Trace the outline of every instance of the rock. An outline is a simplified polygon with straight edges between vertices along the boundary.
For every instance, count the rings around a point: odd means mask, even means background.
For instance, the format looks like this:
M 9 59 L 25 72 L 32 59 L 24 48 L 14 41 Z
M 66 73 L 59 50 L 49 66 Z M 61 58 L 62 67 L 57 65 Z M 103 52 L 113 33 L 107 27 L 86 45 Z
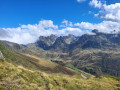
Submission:
M 5 59 L 3 56 L 2 52 L 0 50 L 0 58 Z

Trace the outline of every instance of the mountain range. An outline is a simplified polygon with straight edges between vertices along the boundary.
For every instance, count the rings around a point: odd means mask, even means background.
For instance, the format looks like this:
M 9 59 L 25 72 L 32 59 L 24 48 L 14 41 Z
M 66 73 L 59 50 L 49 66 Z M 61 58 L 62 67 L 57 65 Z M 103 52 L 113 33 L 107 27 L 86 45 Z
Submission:
M 43 37 L 43 36 L 39 38 L 39 39 L 36 43 L 32 44 L 36 46 L 35 47 L 41 48 L 48 51 L 52 52 L 56 52 L 59 53 L 58 57 L 66 64 L 67 61 L 71 60 L 69 63 L 73 65 L 78 68 L 88 72 L 94 74 L 96 73 L 95 69 L 98 68 L 100 68 L 100 72 L 105 73 L 103 74 L 108 74 L 116 76 L 120 76 L 120 72 L 119 68 L 120 60 L 119 54 L 120 54 L 119 50 L 120 46 L 120 39 L 119 34 L 112 33 L 104 33 L 100 32 L 96 29 L 92 31 L 93 34 L 91 35 L 85 34 L 81 36 L 77 37 L 73 35 L 63 36 L 58 37 L 54 35 L 49 36 L 47 37 Z M 48 56 L 50 56 L 49 53 Z M 55 59 L 56 61 L 56 56 Z M 51 44 L 48 44 L 49 43 Z M 29 45 L 28 46 L 29 48 Z
M 67 35 L 69 36 L 57 36 L 53 35 L 47 36 L 40 36 L 38 40 L 34 43 L 33 43 L 26 45 L 20 45 L 18 44 L 5 41 L 0 41 L 3 44 L 9 48 L 13 50 L 28 54 L 35 55 L 39 57 L 46 58 L 53 61 L 53 62 L 62 63 L 62 65 L 67 65 L 71 64 L 75 67 L 77 68 L 85 71 L 92 74 L 96 74 L 96 68 L 99 69 L 100 73 L 113 75 L 114 76 L 120 76 L 120 69 L 119 71 L 120 65 L 119 67 L 120 61 L 120 56 L 119 58 L 120 51 L 119 53 L 120 45 L 120 39 L 119 34 L 103 33 L 95 29 L 95 30 L 92 31 L 93 34 L 91 35 L 85 34 L 81 36 Z
M 109 48 L 107 49 L 119 47 L 120 43 L 120 38 L 118 34 L 108 34 L 100 32 L 97 31 L 99 30 L 94 30 L 92 31 L 93 35 L 83 34 L 85 35 L 79 36 L 70 35 L 66 36 L 59 36 L 59 37 L 54 35 L 46 36 L 48 37 L 41 36 L 40 35 L 39 40 L 38 40 L 33 44 L 37 47 L 41 48 L 45 50 L 51 50 L 59 52 L 68 52 L 72 51 L 77 48 L 85 49 L 90 48 L 95 48 L 102 49 Z M 29 44 L 28 45 L 29 47 Z
M 54 35 L 46 36 L 40 36 L 38 40 L 34 43 L 32 43 L 25 45 L 21 45 L 16 43 L 5 41 L 0 40 L 0 62 L 3 64 L 0 64 L 0 70 L 4 73 L 0 75 L 0 88 L 5 89 L 24 89 L 29 86 L 30 89 L 33 89 L 31 83 L 33 83 L 35 88 L 39 88 L 41 90 L 40 87 L 44 87 L 44 89 L 48 90 L 52 89 L 55 90 L 59 88 L 67 90 L 70 90 L 70 88 L 74 88 L 71 90 L 79 90 L 80 86 L 83 90 L 90 88 L 91 86 L 91 89 L 96 88 L 104 90 L 108 89 L 109 88 L 105 86 L 105 87 L 101 84 L 101 88 L 99 87 L 94 86 L 93 82 L 97 82 L 99 86 L 99 84 L 96 80 L 94 76 L 99 77 L 98 81 L 101 80 L 101 83 L 107 84 L 111 85 L 112 88 L 119 88 L 120 66 L 120 35 L 118 34 L 112 33 L 105 33 L 99 32 L 96 29 L 91 32 L 94 34 L 88 35 L 90 34 L 85 34 L 81 36 L 67 35 L 69 36 L 58 36 Z M 84 81 L 81 81 L 85 79 L 89 80 L 93 83 L 89 87 L 79 84 L 77 87 L 75 83 L 73 84 L 68 81 L 75 80 L 75 79 L 79 81 L 79 80 L 83 83 Z M 105 79 L 109 79 L 113 82 L 114 82 L 115 86 L 106 82 L 104 82 Z M 11 79 L 7 80 L 8 76 L 5 76 L 6 71 L 7 72 L 11 72 Z M 37 77 L 32 79 L 34 80 L 33 81 L 29 81 L 32 76 L 30 76 L 26 73 L 32 73 L 30 74 Z M 66 76 L 64 77 L 68 78 L 62 81 L 59 81 L 60 78 Z M 39 86 L 39 81 L 35 81 L 38 77 L 41 83 L 41 86 Z M 70 84 L 75 86 L 74 87 L 70 87 L 69 83 Z M 4 66 L 4 64 L 9 66 L 8 68 Z M 17 77 L 17 72 L 21 76 Z M 87 85 L 88 85 L 89 81 L 85 81 Z M 74 78 L 70 79 L 71 75 Z M 58 74 L 58 77 L 54 76 Z M 11 82 L 13 83 L 11 85 L 10 82 Z M 12 74 L 15 73 L 14 75 Z M 12 80 L 13 79 L 14 83 Z

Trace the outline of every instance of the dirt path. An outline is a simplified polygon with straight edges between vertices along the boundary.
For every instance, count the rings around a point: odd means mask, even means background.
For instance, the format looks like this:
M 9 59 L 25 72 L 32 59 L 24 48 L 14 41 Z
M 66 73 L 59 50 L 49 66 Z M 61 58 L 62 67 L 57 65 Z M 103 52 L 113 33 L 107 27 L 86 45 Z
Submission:
M 83 74 L 81 72 L 81 76 L 83 79 L 87 79 L 87 77 Z

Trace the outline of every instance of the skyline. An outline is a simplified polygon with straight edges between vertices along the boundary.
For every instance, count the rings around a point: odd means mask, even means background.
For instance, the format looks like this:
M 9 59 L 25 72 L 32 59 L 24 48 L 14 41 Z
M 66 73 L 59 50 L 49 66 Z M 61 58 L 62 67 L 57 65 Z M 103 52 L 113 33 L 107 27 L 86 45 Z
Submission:
M 51 35 L 49 34 L 64 35 L 73 34 L 77 36 L 80 36 L 86 33 L 88 34 L 92 34 L 90 30 L 97 29 L 102 32 L 109 33 L 114 30 L 116 30 L 116 32 L 120 30 L 120 24 L 119 26 L 120 18 L 120 1 L 118 0 L 91 0 L 42 0 L 10 0 L 1 0 L 0 11 L 3 14 L 0 14 L 0 40 L 4 40 L 11 41 L 16 43 L 25 44 L 35 42 L 38 38 L 38 37 L 42 35 L 45 36 Z

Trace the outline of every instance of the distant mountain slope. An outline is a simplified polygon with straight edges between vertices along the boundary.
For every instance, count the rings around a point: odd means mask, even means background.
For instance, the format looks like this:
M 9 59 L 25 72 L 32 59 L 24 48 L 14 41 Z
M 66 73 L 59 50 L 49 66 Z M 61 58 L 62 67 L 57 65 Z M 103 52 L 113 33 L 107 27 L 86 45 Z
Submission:
M 120 49 L 116 50 L 118 49 L 114 50 L 109 50 L 93 49 L 89 49 L 85 50 L 82 50 L 78 52 L 76 53 L 78 54 L 74 54 L 74 52 L 72 56 L 71 60 L 72 59 L 71 63 L 76 67 L 85 71 L 86 72 L 94 74 L 99 73 L 103 74 L 107 74 L 120 77 L 120 64 L 119 66 L 120 62 L 120 51 L 119 51 Z
M 50 50 L 60 52 L 65 52 L 69 50 L 69 45 L 77 41 L 78 39 L 78 37 L 73 36 L 75 35 L 62 36 L 58 37 L 54 35 L 49 35 L 51 36 L 43 37 L 45 36 L 41 36 L 38 38 L 40 39 L 35 42 L 36 43 L 30 44 L 28 44 L 28 47 L 37 46 L 35 47 L 43 48 L 45 50 Z
M 51 36 L 43 37 L 45 36 L 40 36 L 39 38 L 35 43 L 36 46 L 42 48 L 46 50 L 49 49 L 50 46 L 54 44 L 54 43 L 57 38 L 57 36 L 53 35 L 49 35 Z
M 0 43 L 7 47 L 8 48 L 14 50 L 21 50 L 24 46 L 23 45 L 19 45 L 19 44 L 7 41 L 1 40 L 0 39 Z
M 97 32 L 97 33 L 94 34 L 96 35 L 86 35 L 88 34 L 82 35 L 79 39 L 79 40 L 74 43 L 70 45 L 70 49 L 82 48 L 83 49 L 92 48 L 96 48 L 100 49 L 104 48 L 108 48 L 108 49 L 120 47 L 119 42 L 120 38 L 116 35 L 118 34 L 114 35 L 116 34 L 109 34 Z
M 68 52 L 68 53 L 73 50 L 77 48 L 80 49 L 95 48 L 101 49 L 102 48 L 108 48 L 106 49 L 116 48 L 120 47 L 120 39 L 119 34 L 110 34 L 106 33 L 98 32 L 98 30 L 94 30 L 92 31 L 93 35 L 84 34 L 84 35 L 77 37 L 73 35 L 63 36 L 58 37 L 54 35 L 49 36 L 45 37 L 44 36 L 40 36 L 39 40 L 32 44 L 28 44 L 28 47 L 36 47 L 43 48 L 45 50 L 50 50 L 58 52 Z

